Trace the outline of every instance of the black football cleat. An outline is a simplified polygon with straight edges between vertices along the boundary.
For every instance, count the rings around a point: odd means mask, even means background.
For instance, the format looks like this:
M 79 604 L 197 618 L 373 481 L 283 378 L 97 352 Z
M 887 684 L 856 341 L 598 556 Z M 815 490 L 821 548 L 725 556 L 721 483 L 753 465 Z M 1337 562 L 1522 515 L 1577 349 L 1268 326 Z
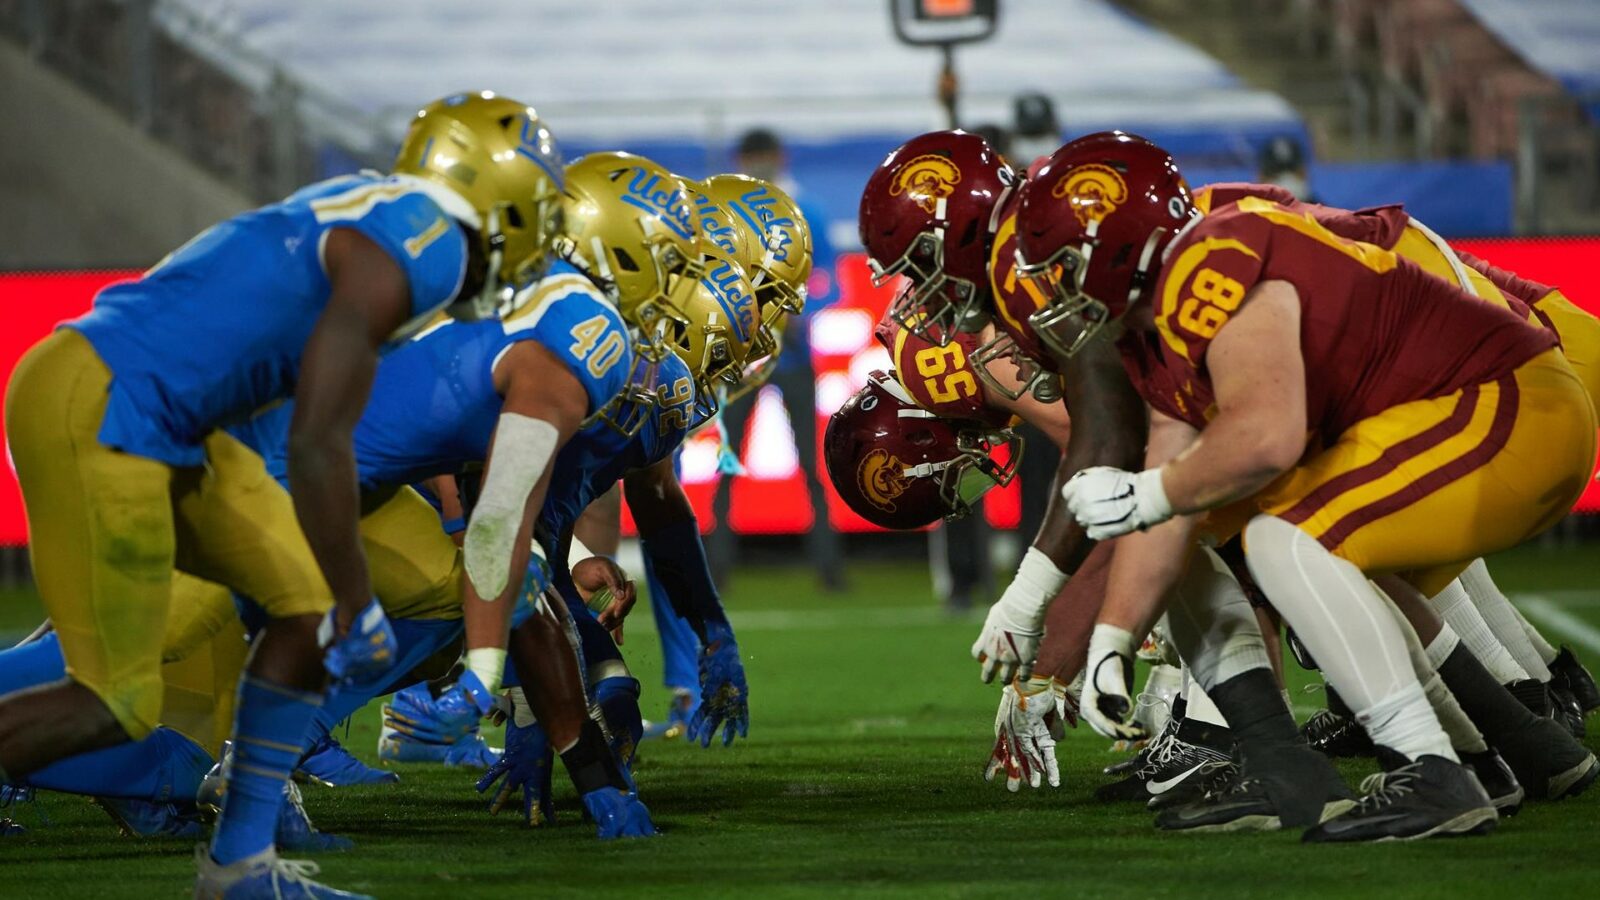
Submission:
M 1111 775 L 1131 774 L 1147 767 L 1152 755 L 1160 751 L 1174 737 L 1181 722 L 1181 717 L 1171 716 L 1158 734 L 1149 740 L 1137 752 L 1125 759 L 1103 768 L 1104 774 Z
M 1236 776 L 1212 785 L 1199 800 L 1163 809 L 1156 817 L 1157 827 L 1163 830 L 1213 832 L 1277 830 L 1284 827 L 1304 827 L 1328 820 L 1354 806 L 1354 798 L 1327 757 L 1301 744 L 1258 743 L 1240 746 L 1241 762 Z
M 1505 684 L 1506 690 L 1531 712 L 1536 716 L 1547 718 L 1554 718 L 1554 709 L 1546 683 L 1531 679 L 1521 679 Z
M 1196 801 L 1170 807 L 1161 811 L 1156 818 L 1156 826 L 1163 830 L 1208 833 L 1247 831 L 1275 831 L 1283 827 L 1283 816 L 1264 779 L 1257 777 L 1235 777 L 1213 788 Z M 1354 807 L 1354 801 L 1339 797 L 1326 799 L 1318 821 L 1327 821 Z
M 1196 743 L 1190 743 L 1173 734 L 1149 757 L 1145 765 L 1121 780 L 1097 788 L 1095 798 L 1102 801 L 1145 801 L 1180 788 L 1191 781 L 1207 764 L 1226 763 L 1230 759 L 1226 752 Z
M 1524 727 L 1520 727 L 1495 739 L 1495 748 L 1509 765 L 1526 792 L 1527 798 L 1535 800 L 1558 800 L 1581 794 L 1600 774 L 1600 765 L 1593 754 L 1573 738 L 1565 726 L 1548 719 L 1534 718 Z
M 1345 716 L 1326 709 L 1315 712 L 1301 728 L 1302 735 L 1312 748 L 1332 758 L 1347 757 L 1369 757 L 1375 754 L 1374 746 L 1362 725 L 1352 716 Z
M 1556 721 L 1561 724 L 1577 739 L 1581 740 L 1587 735 L 1586 716 L 1580 703 L 1572 693 L 1552 683 L 1549 689 L 1550 696 L 1554 709 Z
M 1481 753 L 1457 752 L 1461 762 L 1473 771 L 1501 817 L 1514 816 L 1520 809 L 1526 793 L 1508 765 L 1493 748 Z
M 1220 790 L 1239 776 L 1239 766 L 1232 759 L 1208 762 L 1181 783 L 1162 793 L 1151 796 L 1146 805 L 1150 810 L 1156 812 L 1201 800 L 1208 793 Z
M 1301 839 L 1308 843 L 1416 840 L 1429 837 L 1487 833 L 1494 828 L 1498 818 L 1494 805 L 1474 774 L 1465 766 L 1436 755 L 1427 755 L 1394 771 L 1370 775 L 1362 784 L 1365 795 L 1348 811 L 1307 830 Z
M 1586 668 L 1576 658 L 1570 649 L 1564 645 L 1555 659 L 1550 662 L 1548 666 L 1552 674 L 1552 685 L 1569 693 L 1575 698 L 1584 714 L 1600 709 L 1600 687 Z

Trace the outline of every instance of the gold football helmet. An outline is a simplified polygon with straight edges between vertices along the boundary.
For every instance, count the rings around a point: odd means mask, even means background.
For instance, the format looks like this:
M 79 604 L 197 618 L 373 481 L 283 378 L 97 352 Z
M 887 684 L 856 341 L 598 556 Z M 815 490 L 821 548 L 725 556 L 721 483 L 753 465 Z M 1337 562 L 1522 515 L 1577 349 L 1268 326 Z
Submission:
M 768 297 L 791 315 L 803 313 L 806 283 L 812 268 L 812 242 L 810 228 L 798 206 L 784 191 L 769 182 L 743 175 L 724 174 L 711 177 L 702 182 L 703 193 L 715 203 L 727 210 L 755 236 L 754 255 L 747 267 L 758 294 Z
M 447 187 L 467 201 L 478 216 L 475 226 L 489 272 L 478 297 L 458 299 L 448 310 L 456 318 L 479 319 L 493 315 L 502 296 L 540 276 L 546 266 L 553 242 L 561 228 L 562 160 L 555 139 L 532 107 L 487 91 L 452 95 L 428 104 L 416 114 L 402 142 L 393 172 L 415 176 Z
M 666 332 L 667 343 L 689 368 L 702 397 L 701 406 L 708 402 L 714 411 L 717 396 L 736 387 L 742 377 L 744 365 L 760 323 L 753 287 L 741 266 L 718 247 L 706 251 L 706 271 L 689 294 L 683 309 L 687 321 L 669 321 Z
M 611 293 L 622 316 L 641 333 L 640 351 L 658 360 L 668 350 L 663 332 L 669 322 L 687 324 L 690 320 L 683 311 L 688 297 L 704 273 L 701 235 L 695 224 L 685 183 L 660 165 L 640 156 L 619 151 L 587 155 L 567 166 L 564 202 L 564 232 L 557 242 L 558 251 Z

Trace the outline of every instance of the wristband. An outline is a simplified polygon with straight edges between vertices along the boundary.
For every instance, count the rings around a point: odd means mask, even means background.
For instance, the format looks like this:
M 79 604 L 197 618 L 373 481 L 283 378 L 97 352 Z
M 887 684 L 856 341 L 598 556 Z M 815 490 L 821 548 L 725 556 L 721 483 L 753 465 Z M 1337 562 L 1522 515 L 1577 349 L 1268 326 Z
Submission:
M 465 688 L 485 714 L 493 706 L 494 695 L 499 692 L 508 652 L 499 648 L 477 648 L 468 650 L 466 654 L 467 675 L 472 675 L 470 680 L 464 675 L 457 683 Z
M 1005 624 L 1019 631 L 1032 633 L 1040 630 L 1045 612 L 1050 604 L 1066 585 L 1069 576 L 1059 570 L 1045 553 L 1036 547 L 1030 547 L 1020 563 L 1015 576 L 995 605 L 995 609 L 1003 613 L 1006 620 Z

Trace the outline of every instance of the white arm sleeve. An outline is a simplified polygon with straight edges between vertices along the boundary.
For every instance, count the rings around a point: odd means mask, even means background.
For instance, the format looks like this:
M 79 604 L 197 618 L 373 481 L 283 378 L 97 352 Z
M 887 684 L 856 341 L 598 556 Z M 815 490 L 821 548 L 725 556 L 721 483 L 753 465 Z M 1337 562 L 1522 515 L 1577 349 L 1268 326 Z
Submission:
M 559 432 L 548 422 L 514 413 L 505 413 L 500 416 L 493 441 L 490 467 L 467 528 L 464 543 L 464 561 L 467 574 L 479 596 L 485 600 L 493 600 L 503 592 L 509 582 L 512 551 L 528 499 L 552 459 L 559 441 Z

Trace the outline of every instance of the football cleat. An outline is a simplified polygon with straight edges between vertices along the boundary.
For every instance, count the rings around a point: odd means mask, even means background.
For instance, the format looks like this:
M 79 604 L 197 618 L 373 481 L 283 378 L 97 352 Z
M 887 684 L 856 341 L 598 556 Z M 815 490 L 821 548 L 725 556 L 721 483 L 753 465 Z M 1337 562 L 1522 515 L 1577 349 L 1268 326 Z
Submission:
M 1197 801 L 1208 793 L 1220 790 L 1239 776 L 1239 765 L 1231 759 L 1211 761 L 1205 764 L 1182 783 L 1160 794 L 1152 795 L 1146 807 L 1155 812 Z
M 1312 748 L 1332 758 L 1347 757 L 1368 757 L 1374 754 L 1375 748 L 1365 730 L 1353 716 L 1344 716 L 1324 708 L 1314 713 L 1301 728 L 1301 734 Z
M 275 836 L 275 842 L 278 849 L 293 852 L 340 851 L 351 849 L 355 843 L 348 838 L 319 831 L 312 823 L 304 808 L 301 792 L 292 781 L 285 784 L 285 801 L 280 807 Z
M 1546 683 L 1531 679 L 1520 679 L 1505 684 L 1506 690 L 1534 715 L 1545 718 L 1554 718 L 1554 710 Z
M 1583 739 L 1587 734 L 1585 715 L 1581 704 L 1572 693 L 1563 688 L 1557 686 L 1552 682 L 1549 689 L 1556 720 L 1564 726 L 1577 739 Z
M 658 834 L 647 809 L 635 793 L 625 793 L 613 787 L 603 787 L 582 795 L 582 801 L 588 817 L 596 824 L 598 837 L 602 840 L 621 838 L 648 837 Z
M 92 801 L 110 816 L 123 836 L 145 838 L 171 837 L 193 840 L 202 838 L 205 830 L 200 810 L 196 807 L 182 809 L 176 804 L 124 798 L 96 797 Z
M 330 736 L 324 735 L 302 759 L 294 774 L 295 780 L 304 783 L 313 783 L 328 787 L 338 787 L 399 782 L 400 777 L 398 773 L 368 766 L 355 757 L 351 752 Z
M 1192 781 L 1207 765 L 1229 762 L 1227 752 L 1181 739 L 1178 728 L 1173 728 L 1170 735 L 1165 735 L 1160 747 L 1150 753 L 1144 766 L 1135 770 L 1124 779 L 1101 787 L 1095 791 L 1095 799 L 1103 801 L 1144 801 L 1181 788 Z
M 660 738 L 667 740 L 675 740 L 688 734 L 690 723 L 699 706 L 699 698 L 694 692 L 684 688 L 675 688 L 668 709 L 665 721 L 656 722 L 644 721 L 643 726 L 642 739 Z
M 1435 836 L 1481 834 L 1493 829 L 1498 818 L 1494 805 L 1471 769 L 1436 755 L 1428 755 L 1393 771 L 1371 774 L 1362 783 L 1363 796 L 1351 809 L 1306 831 L 1301 839 L 1307 843 L 1412 840 Z
M 385 726 L 380 735 L 378 754 L 380 759 L 389 762 L 418 763 L 439 763 L 447 766 L 480 769 L 486 769 L 499 759 L 500 751 L 488 746 L 480 735 L 474 734 L 451 743 L 436 743 L 417 739 L 395 731 Z
M 201 843 L 196 850 L 197 878 L 193 897 L 197 900 L 375 900 L 370 896 L 336 890 L 311 880 L 320 870 L 315 862 L 280 859 L 272 848 L 229 865 L 221 865 L 212 860 L 207 846 Z
M 1457 751 L 1462 763 L 1471 769 L 1490 798 L 1497 812 L 1502 816 L 1513 816 L 1519 811 L 1525 795 L 1523 787 L 1500 755 L 1491 748 L 1485 752 L 1473 753 Z
M 1325 821 L 1351 808 L 1355 802 L 1328 758 L 1301 744 L 1260 744 L 1240 748 L 1242 760 L 1235 778 L 1214 779 L 1199 800 L 1163 809 L 1155 821 L 1162 830 L 1216 832 L 1279 829 L 1286 826 L 1305 826 Z
M 1582 712 L 1586 714 L 1600 708 L 1600 690 L 1591 674 L 1576 658 L 1569 647 L 1563 646 L 1559 654 L 1548 665 L 1552 675 L 1552 685 L 1571 694 L 1577 702 Z
M 0 837 L 15 836 L 19 836 L 26 833 L 27 829 L 8 817 L 0 817 Z
M 1575 740 L 1564 726 L 1548 719 L 1534 717 L 1527 726 L 1497 738 L 1495 748 L 1506 761 L 1531 800 L 1559 800 L 1582 793 L 1600 774 L 1600 765 L 1593 754 Z

